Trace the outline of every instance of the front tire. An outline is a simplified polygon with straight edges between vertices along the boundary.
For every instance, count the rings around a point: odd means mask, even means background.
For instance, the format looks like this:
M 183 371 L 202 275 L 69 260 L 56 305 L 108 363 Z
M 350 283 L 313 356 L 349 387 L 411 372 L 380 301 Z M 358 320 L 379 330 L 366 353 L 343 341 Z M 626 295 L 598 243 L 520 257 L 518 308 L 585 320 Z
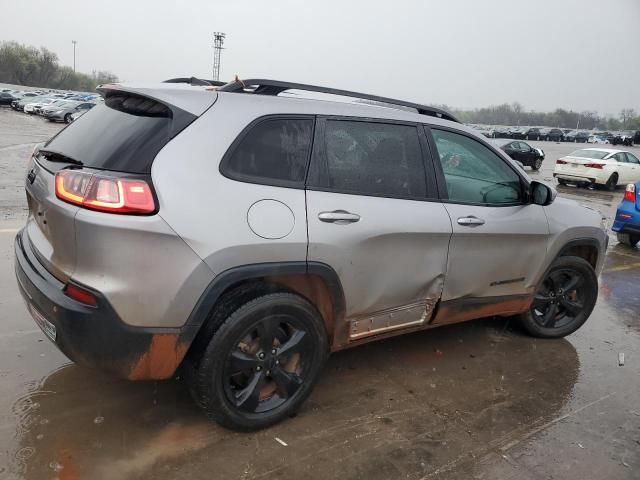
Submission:
M 541 168 L 542 164 L 542 159 L 538 158 L 533 162 L 532 168 L 534 171 L 538 171 Z
M 640 241 L 640 235 L 633 235 L 625 233 L 617 233 L 617 239 L 619 243 L 626 245 L 630 247 L 635 247 Z
M 555 260 L 545 274 L 543 282 L 539 287 L 529 310 L 518 317 L 523 328 L 532 336 L 544 338 L 560 338 L 572 333 L 582 326 L 591 314 L 596 303 L 598 292 L 597 278 L 593 268 L 587 261 L 580 257 L 564 256 Z
M 302 297 L 289 293 L 272 293 L 257 298 L 246 303 L 233 312 L 214 334 L 201 359 L 195 380 L 198 384 L 191 390 L 197 394 L 196 402 L 204 409 L 208 417 L 228 428 L 247 431 L 263 428 L 276 423 L 294 414 L 310 394 L 317 381 L 328 354 L 327 336 L 323 321 L 317 309 Z
M 64 122 L 68 124 L 71 123 L 71 114 L 66 114 L 64 117 Z

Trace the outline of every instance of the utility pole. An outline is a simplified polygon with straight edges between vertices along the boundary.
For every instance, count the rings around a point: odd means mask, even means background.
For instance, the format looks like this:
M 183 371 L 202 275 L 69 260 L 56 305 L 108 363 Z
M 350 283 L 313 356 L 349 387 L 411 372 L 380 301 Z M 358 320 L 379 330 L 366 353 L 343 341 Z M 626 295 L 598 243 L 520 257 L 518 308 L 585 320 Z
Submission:
M 74 74 L 76 71 L 76 46 L 77 42 L 76 40 L 72 40 L 73 48 L 73 66 Z
M 220 73 L 220 58 L 226 34 L 222 32 L 214 32 L 214 50 L 213 73 L 213 80 L 218 81 Z

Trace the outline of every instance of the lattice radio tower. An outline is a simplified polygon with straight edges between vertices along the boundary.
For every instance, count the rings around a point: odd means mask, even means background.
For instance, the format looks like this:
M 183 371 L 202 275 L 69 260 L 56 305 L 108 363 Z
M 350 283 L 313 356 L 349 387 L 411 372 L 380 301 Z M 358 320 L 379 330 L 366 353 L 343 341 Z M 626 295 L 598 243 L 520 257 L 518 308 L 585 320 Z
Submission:
M 221 32 L 214 32 L 214 51 L 213 74 L 213 80 L 219 81 L 220 69 L 220 63 L 221 53 L 226 35 L 225 33 Z

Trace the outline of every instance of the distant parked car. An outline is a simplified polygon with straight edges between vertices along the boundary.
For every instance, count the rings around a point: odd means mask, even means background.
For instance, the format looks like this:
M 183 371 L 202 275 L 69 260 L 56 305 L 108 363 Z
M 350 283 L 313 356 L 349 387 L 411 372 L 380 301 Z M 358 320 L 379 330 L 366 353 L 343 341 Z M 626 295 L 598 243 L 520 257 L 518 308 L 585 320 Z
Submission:
M 0 92 L 0 105 L 4 105 L 9 106 L 12 102 L 16 100 L 16 96 L 15 98 L 11 93 L 5 92 Z
M 521 162 L 523 166 L 528 166 L 535 170 L 539 170 L 545 157 L 544 151 L 540 149 L 532 147 L 527 143 L 523 141 L 516 141 L 509 139 L 497 139 L 493 142 L 514 160 Z
M 33 98 L 33 101 L 25 104 L 23 110 L 26 113 L 33 114 L 38 113 L 38 109 L 41 109 L 43 106 L 52 104 L 56 99 L 50 97 L 44 96 L 46 97 L 39 97 Z
M 613 191 L 618 184 L 640 181 L 640 160 L 629 151 L 607 148 L 584 148 L 574 152 L 557 160 L 553 175 L 562 186 L 570 182 L 604 185 L 609 191 Z
M 87 112 L 89 110 L 81 110 L 70 115 L 70 123 L 74 122 L 75 121 Z
M 548 141 L 562 141 L 564 137 L 564 133 L 561 129 L 557 128 L 550 128 L 541 128 L 540 131 L 541 138 Z
M 598 134 L 593 134 L 588 137 L 587 142 L 587 143 L 596 144 L 608 144 L 610 143 L 608 139 L 602 135 Z
M 57 98 L 49 99 L 52 101 L 47 102 L 40 102 L 34 106 L 34 112 L 39 115 L 42 115 L 42 112 L 44 108 L 49 107 L 54 107 L 58 105 L 63 105 L 61 104 L 66 103 L 66 100 Z
M 525 132 L 529 131 L 528 130 L 528 127 L 511 127 L 509 130 L 509 138 L 516 139 L 524 139 L 525 137 Z
M 476 128 L 482 135 L 488 138 L 495 138 L 495 132 L 493 128 L 494 127 L 478 127 L 480 128 Z
M 569 142 L 578 143 L 586 143 L 591 133 L 584 131 L 574 130 L 565 134 L 565 141 Z
M 542 130 L 538 127 L 529 127 L 524 131 L 523 135 L 526 140 L 541 140 L 542 136 L 540 130 Z
M 637 245 L 640 241 L 640 182 L 627 185 L 623 199 L 618 207 L 612 228 L 617 234 L 618 241 L 623 244 L 633 247 Z
M 25 104 L 35 101 L 36 98 L 42 96 L 32 92 L 25 92 L 17 99 L 11 102 L 11 106 L 14 110 L 19 111 L 23 111 Z
M 79 103 L 77 102 L 68 102 L 58 106 L 54 109 L 47 108 L 43 113 L 43 116 L 48 120 L 52 122 L 59 121 L 63 121 L 66 123 L 71 123 L 71 115 L 82 110 L 88 110 L 94 107 L 96 103 L 86 102 Z
M 628 131 L 618 132 L 614 134 L 612 139 L 611 139 L 610 143 L 614 145 L 623 144 L 621 145 L 629 146 L 633 145 L 634 141 L 634 132 Z
M 500 126 L 494 128 L 494 138 L 509 138 L 509 128 Z

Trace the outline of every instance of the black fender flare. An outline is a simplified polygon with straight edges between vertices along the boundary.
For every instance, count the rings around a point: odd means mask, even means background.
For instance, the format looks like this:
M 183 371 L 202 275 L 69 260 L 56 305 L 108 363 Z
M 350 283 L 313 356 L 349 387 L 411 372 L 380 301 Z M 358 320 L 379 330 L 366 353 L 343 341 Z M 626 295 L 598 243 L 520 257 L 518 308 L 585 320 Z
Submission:
M 205 289 L 185 323 L 182 329 L 191 331 L 194 335 L 204 323 L 215 305 L 225 291 L 234 285 L 245 281 L 267 277 L 298 274 L 315 275 L 323 279 L 333 300 L 333 315 L 335 319 L 343 317 L 346 307 L 344 294 L 338 274 L 333 268 L 326 264 L 319 262 L 293 261 L 295 262 L 274 262 L 244 265 L 231 268 L 217 275 Z

